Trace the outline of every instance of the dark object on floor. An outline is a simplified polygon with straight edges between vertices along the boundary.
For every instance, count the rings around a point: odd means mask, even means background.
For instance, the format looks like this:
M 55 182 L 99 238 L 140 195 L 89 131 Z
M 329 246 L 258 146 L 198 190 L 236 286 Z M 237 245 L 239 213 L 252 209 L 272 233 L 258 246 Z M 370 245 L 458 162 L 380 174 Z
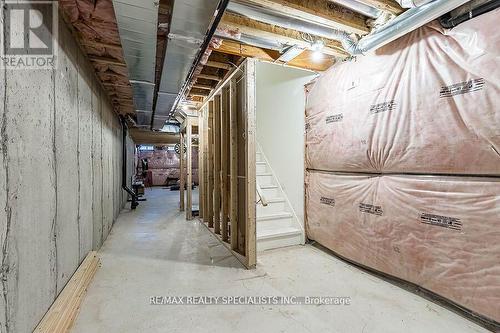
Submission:
M 180 189 L 180 185 L 177 184 L 175 185 L 170 186 L 170 190 L 173 191 L 179 191 Z M 192 187 L 193 190 L 197 187 L 193 184 Z M 187 187 L 184 188 L 187 189 Z

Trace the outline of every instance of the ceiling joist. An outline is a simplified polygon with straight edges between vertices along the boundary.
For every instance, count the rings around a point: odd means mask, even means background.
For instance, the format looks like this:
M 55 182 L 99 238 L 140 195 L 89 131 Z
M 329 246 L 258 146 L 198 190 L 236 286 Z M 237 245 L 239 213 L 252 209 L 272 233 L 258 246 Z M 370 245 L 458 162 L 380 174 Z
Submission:
M 378 9 L 392 14 L 397 15 L 401 14 L 404 10 L 396 1 L 392 0 L 361 0 L 360 2 L 364 3 L 370 6 L 374 7 Z
M 360 14 L 355 13 L 328 0 L 245 0 L 245 2 L 272 9 L 293 17 L 330 27 L 361 35 L 367 34 L 370 30 L 366 23 L 366 17 Z

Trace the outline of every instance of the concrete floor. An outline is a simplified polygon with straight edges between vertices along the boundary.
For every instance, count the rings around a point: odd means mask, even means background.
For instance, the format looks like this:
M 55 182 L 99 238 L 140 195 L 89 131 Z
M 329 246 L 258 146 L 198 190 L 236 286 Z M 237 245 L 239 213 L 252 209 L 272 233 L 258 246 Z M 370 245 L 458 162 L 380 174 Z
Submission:
M 311 246 L 298 246 L 265 252 L 259 255 L 257 270 L 245 270 L 217 240 L 197 221 L 185 221 L 184 215 L 178 212 L 178 193 L 159 188 L 146 191 L 148 201 L 142 203 L 136 211 L 123 211 L 100 251 L 102 265 L 89 288 L 74 327 L 74 332 L 303 332 L 486 332 L 486 330 L 442 307 L 349 265 Z M 150 296 L 350 296 L 352 305 L 336 306 L 331 305 L 311 306 L 286 305 L 276 306 L 236 305 L 150 305 Z

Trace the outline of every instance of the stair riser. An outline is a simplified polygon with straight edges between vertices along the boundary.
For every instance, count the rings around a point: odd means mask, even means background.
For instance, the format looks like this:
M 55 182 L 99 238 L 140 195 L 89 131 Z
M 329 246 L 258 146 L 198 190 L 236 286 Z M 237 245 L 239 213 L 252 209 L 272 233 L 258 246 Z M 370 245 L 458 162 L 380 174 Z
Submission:
M 273 188 L 271 189 L 262 189 L 262 192 L 264 196 L 268 199 L 275 198 L 280 196 L 280 193 L 278 188 Z
M 257 240 L 257 251 L 263 251 L 271 249 L 289 246 L 298 245 L 302 243 L 301 234 L 292 235 L 281 237 L 276 237 L 264 239 Z
M 262 162 L 264 161 L 262 156 L 261 154 L 257 152 L 256 155 L 256 162 Z
M 265 215 L 280 213 L 281 212 L 286 211 L 285 206 L 286 206 L 284 202 L 269 202 L 267 206 L 263 206 L 260 202 L 257 206 L 257 217 Z
M 256 173 L 264 173 L 268 172 L 267 167 L 265 164 L 257 164 L 256 167 Z
M 260 228 L 264 229 L 279 228 L 294 227 L 296 226 L 291 216 L 288 218 L 282 218 L 267 220 L 257 220 L 256 229 L 257 227 L 257 234 L 259 234 L 258 230 Z
M 257 183 L 261 186 L 271 185 L 275 185 L 274 180 L 272 175 L 257 175 Z

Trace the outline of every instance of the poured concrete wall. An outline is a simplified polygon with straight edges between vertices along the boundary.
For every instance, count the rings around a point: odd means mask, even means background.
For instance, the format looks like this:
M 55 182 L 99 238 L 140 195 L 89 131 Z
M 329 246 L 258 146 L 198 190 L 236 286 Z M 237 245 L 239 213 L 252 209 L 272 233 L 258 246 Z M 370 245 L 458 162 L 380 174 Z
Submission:
M 34 328 L 90 250 L 99 248 L 109 233 L 114 221 L 127 198 L 121 189 L 121 177 L 122 139 L 120 122 L 94 75 L 94 71 L 71 36 L 64 23 L 59 22 L 58 52 L 59 62 L 56 70 L 0 70 L 0 77 L 0 246 L 1 250 L 0 309 L 0 332 L 31 332 Z

